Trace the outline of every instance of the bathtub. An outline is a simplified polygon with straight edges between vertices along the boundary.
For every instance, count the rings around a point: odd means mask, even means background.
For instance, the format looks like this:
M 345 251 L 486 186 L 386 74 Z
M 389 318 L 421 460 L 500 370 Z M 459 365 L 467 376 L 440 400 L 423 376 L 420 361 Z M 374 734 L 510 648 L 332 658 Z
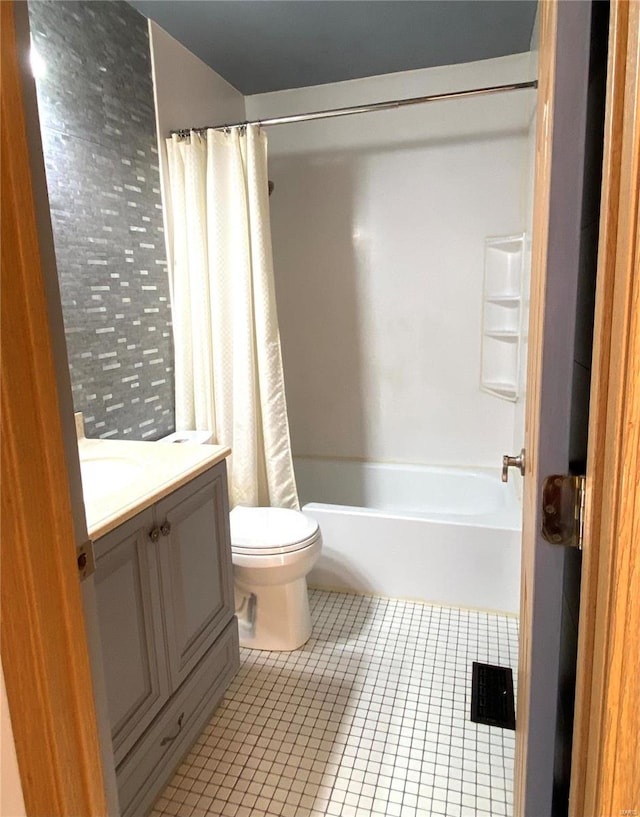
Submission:
M 348 590 L 457 606 L 517 614 L 519 610 L 520 574 L 521 508 L 513 483 L 501 483 L 499 473 L 490 469 L 439 467 L 371 463 L 298 457 L 294 461 L 302 509 L 320 523 L 324 545 L 318 563 L 309 576 L 309 585 L 320 588 Z

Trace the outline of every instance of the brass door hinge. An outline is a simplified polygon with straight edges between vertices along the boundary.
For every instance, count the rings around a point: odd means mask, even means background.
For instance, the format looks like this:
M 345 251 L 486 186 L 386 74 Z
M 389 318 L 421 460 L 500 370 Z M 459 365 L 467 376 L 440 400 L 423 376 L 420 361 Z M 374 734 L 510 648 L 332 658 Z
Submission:
M 77 558 L 77 563 L 79 575 L 81 581 L 92 575 L 95 571 L 95 560 L 93 544 L 92 540 L 88 540 L 81 545 L 77 546 L 76 552 Z
M 585 498 L 585 476 L 563 475 L 551 475 L 544 480 L 542 488 L 542 537 L 551 544 L 577 548 L 581 550 L 583 545 Z

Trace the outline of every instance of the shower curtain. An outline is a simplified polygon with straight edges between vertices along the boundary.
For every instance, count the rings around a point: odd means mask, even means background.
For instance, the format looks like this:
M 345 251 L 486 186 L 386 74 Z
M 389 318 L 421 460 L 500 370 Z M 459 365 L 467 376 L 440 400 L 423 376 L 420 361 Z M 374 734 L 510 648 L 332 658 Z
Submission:
M 274 286 L 268 199 L 267 135 L 254 125 L 244 130 L 193 132 L 189 137 L 168 139 L 169 189 L 173 218 L 171 288 L 175 351 L 176 429 L 213 430 L 216 442 L 233 448 L 229 464 L 230 504 L 299 508 L 292 460 Z

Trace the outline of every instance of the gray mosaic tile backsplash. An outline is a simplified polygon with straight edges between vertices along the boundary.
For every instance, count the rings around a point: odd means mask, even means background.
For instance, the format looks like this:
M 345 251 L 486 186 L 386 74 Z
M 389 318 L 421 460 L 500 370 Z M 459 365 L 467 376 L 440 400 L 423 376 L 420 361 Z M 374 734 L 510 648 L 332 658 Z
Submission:
M 154 440 L 174 430 L 173 356 L 170 301 L 164 238 L 149 43 L 146 19 L 125 2 L 97 0 L 34 0 L 29 6 L 33 42 L 45 66 L 45 73 L 36 80 L 48 185 L 75 410 L 83 412 L 87 436 Z

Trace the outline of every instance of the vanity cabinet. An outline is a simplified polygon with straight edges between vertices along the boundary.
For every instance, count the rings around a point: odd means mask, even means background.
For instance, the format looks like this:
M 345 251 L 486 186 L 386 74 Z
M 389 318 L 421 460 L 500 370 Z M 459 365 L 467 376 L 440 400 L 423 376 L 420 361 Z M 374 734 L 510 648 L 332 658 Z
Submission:
M 95 543 L 96 566 L 95 583 L 104 671 L 113 747 L 116 764 L 122 759 L 161 709 L 169 694 L 169 677 L 166 669 L 157 549 L 147 536 L 154 523 L 152 510 L 146 510 Z
M 168 666 L 172 686 L 177 689 L 212 645 L 234 614 L 231 555 L 226 481 L 219 477 L 194 488 L 188 486 L 177 491 L 156 505 L 156 515 L 161 535 L 158 544 L 162 596 L 164 600 Z
M 194 742 L 239 667 L 239 649 L 234 608 L 226 472 L 223 461 L 95 542 L 96 567 L 95 582 L 106 687 L 122 817 L 144 814 L 168 780 L 177 763 Z

